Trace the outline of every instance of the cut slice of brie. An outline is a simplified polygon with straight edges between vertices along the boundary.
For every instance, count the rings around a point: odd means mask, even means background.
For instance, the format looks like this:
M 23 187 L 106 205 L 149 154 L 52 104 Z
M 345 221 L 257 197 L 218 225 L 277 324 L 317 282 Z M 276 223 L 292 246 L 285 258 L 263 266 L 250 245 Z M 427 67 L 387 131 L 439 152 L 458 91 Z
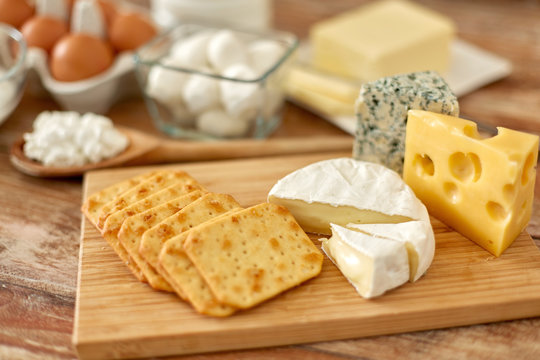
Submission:
M 362 232 L 331 224 L 332 236 L 328 239 L 322 239 L 322 249 L 334 263 L 362 297 L 369 298 L 379 296 L 389 290 L 406 283 L 409 278 L 409 262 L 405 243 L 389 239 L 370 236 Z
M 347 227 L 353 230 L 360 231 L 376 238 L 390 239 L 405 244 L 408 253 L 410 273 L 409 281 L 413 282 L 417 280 L 425 273 L 431 264 L 434 256 L 435 248 L 435 241 L 433 231 L 429 222 L 419 221 L 410 221 L 397 224 L 348 224 Z
M 298 170 L 286 176 L 277 182 L 269 192 L 268 201 L 287 207 L 295 217 L 305 231 L 330 235 L 330 222 L 344 226 L 350 223 L 398 223 L 413 220 L 421 220 L 429 223 L 429 216 L 425 207 L 418 199 L 397 173 L 381 165 L 347 158 L 339 158 L 314 163 Z

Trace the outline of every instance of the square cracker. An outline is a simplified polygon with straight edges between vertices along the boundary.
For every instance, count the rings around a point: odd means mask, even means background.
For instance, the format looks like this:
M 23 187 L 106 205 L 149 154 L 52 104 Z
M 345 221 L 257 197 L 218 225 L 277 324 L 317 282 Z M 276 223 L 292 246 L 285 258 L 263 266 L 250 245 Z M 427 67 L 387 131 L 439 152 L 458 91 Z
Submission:
M 183 294 L 186 300 L 200 313 L 208 315 L 222 317 L 232 315 L 236 310 L 236 308 L 219 303 L 204 280 L 183 249 L 183 244 L 185 240 L 193 230 L 229 215 L 242 210 L 243 209 L 234 209 L 213 219 L 205 222 L 168 240 L 163 246 L 160 253 L 159 258 L 158 270 L 169 283 L 177 293 Z
M 286 208 L 275 204 L 263 203 L 194 229 L 184 243 L 184 250 L 195 265 L 219 302 L 242 309 L 251 307 L 307 280 L 318 275 L 321 271 L 323 256 Z
M 131 259 L 135 262 L 150 285 L 155 289 L 173 292 L 173 290 L 166 280 L 159 275 L 152 266 L 147 263 L 140 255 L 138 250 L 143 233 L 150 228 L 176 213 L 189 204 L 201 197 L 205 193 L 201 190 L 197 190 L 185 195 L 178 197 L 166 202 L 129 217 L 123 221 L 120 229 L 117 234 L 118 240 L 129 255 Z M 113 214 L 107 221 L 113 216 Z
M 134 177 L 118 183 L 116 183 L 89 196 L 83 204 L 81 210 L 92 223 L 97 227 L 99 219 L 100 212 L 103 206 L 115 198 L 149 178 L 155 174 L 155 172 L 149 172 Z
M 97 225 L 100 230 L 102 230 L 108 217 L 112 214 L 165 188 L 176 183 L 193 184 L 197 184 L 196 180 L 183 171 L 163 170 L 165 171 L 159 171 L 149 178 L 110 201 L 101 208 Z
M 156 269 L 158 266 L 158 260 L 159 254 L 164 243 L 169 239 L 193 227 L 235 208 L 240 208 L 239 204 L 232 196 L 227 194 L 209 193 L 185 207 L 180 211 L 148 230 L 143 234 L 139 249 L 139 252 L 143 259 Z
M 121 210 L 115 212 L 108 216 L 103 227 L 102 234 L 104 238 L 135 276 L 141 281 L 146 281 L 144 273 L 137 262 L 128 253 L 118 238 L 118 233 L 124 221 L 129 217 L 147 210 L 171 200 L 171 199 L 199 190 L 205 190 L 200 184 L 189 182 L 180 182 L 170 186 L 128 206 Z

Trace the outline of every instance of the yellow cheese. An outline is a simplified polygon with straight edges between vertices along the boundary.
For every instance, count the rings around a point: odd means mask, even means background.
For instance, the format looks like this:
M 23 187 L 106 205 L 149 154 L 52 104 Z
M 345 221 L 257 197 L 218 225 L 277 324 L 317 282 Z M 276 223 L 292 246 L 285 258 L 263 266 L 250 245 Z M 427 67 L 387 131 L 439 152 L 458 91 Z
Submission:
M 406 1 L 389 0 L 391 1 L 378 1 L 316 24 L 310 31 L 310 40 L 313 52 L 313 65 L 318 69 L 365 81 L 370 81 L 383 77 L 401 73 L 431 70 L 443 73 L 449 68 L 450 52 L 450 43 L 456 31 L 451 20 L 439 14 L 414 3 Z
M 350 80 L 320 72 L 308 67 L 296 65 L 291 67 L 286 76 L 286 82 L 294 85 L 298 87 L 309 89 L 309 90 L 344 103 L 354 105 L 358 97 L 360 90 L 360 84 L 354 82 Z
M 284 83 L 284 87 L 287 95 L 316 111 L 329 116 L 354 116 L 355 112 L 355 103 L 360 91 L 360 86 L 342 78 L 333 77 L 304 67 L 294 66 L 288 72 Z
M 539 141 L 537 136 L 500 127 L 495 137 L 481 139 L 475 123 L 464 119 L 418 110 L 410 110 L 408 114 L 404 170 L 403 176 L 405 181 L 428 208 L 429 213 L 452 227 L 496 256 L 500 256 L 526 226 L 531 218 Z
M 293 83 L 287 83 L 285 86 L 285 90 L 288 95 L 300 103 L 323 115 L 330 116 L 354 116 L 354 103 L 346 103 L 329 96 L 313 91 L 310 88 L 299 86 Z

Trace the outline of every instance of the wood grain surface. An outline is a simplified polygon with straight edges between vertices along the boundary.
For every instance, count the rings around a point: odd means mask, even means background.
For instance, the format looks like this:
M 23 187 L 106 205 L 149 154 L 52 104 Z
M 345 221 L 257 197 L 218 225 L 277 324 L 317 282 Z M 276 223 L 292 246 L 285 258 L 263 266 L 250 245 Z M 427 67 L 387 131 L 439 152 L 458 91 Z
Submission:
M 13 142 L 25 131 L 29 130 L 36 115 L 43 110 L 58 109 L 58 105 L 49 98 L 38 98 L 27 93 L 17 109 L 0 128 L 0 359 L 72 359 L 76 357 L 71 341 L 73 326 L 81 218 L 79 210 L 82 194 L 82 182 L 80 178 L 53 181 L 33 178 L 19 173 L 10 165 L 8 153 Z M 540 4 L 537 0 L 421 0 L 423 4 L 448 15 L 456 22 L 459 37 L 480 47 L 511 60 L 514 72 L 508 77 L 459 99 L 463 115 L 493 125 L 501 125 L 538 133 L 540 128 Z M 188 360 L 241 359 L 311 359 L 320 360 L 413 358 L 418 359 L 506 359 L 510 358 L 535 359 L 540 358 L 540 318 L 529 319 L 384 336 L 378 336 L 348 340 L 181 357 Z M 366 2 L 361 0 L 273 0 L 275 28 L 292 31 L 303 38 L 307 35 L 310 24 Z M 341 135 L 341 131 L 307 111 L 290 104 L 286 108 L 283 125 L 274 136 L 279 137 L 312 136 L 323 134 Z M 116 123 L 157 134 L 141 99 L 128 99 L 114 106 L 108 114 Z M 537 180 L 533 217 L 527 230 L 540 244 L 540 184 Z
M 540 315 L 540 253 L 527 233 L 522 233 L 500 258 L 496 258 L 432 217 L 436 243 L 435 258 L 427 273 L 416 283 L 408 283 L 378 298 L 367 300 L 361 298 L 329 259 L 325 258 L 321 274 L 314 279 L 252 309 L 221 319 L 200 315 L 174 295 L 156 291 L 135 278 L 90 222 L 83 218 L 78 291 L 73 342 L 81 359 L 125 358 L 208 352 L 276 345 L 283 345 L 422 330 L 514 319 Z M 150 171 L 168 168 L 186 171 L 210 191 L 230 194 L 245 208 L 266 201 L 269 190 L 280 178 L 297 169 L 320 160 L 345 156 L 350 153 L 323 153 L 325 154 L 272 157 L 263 159 L 211 162 L 90 172 L 85 176 L 84 197 L 123 180 Z M 318 237 L 314 235 L 311 240 L 319 247 Z

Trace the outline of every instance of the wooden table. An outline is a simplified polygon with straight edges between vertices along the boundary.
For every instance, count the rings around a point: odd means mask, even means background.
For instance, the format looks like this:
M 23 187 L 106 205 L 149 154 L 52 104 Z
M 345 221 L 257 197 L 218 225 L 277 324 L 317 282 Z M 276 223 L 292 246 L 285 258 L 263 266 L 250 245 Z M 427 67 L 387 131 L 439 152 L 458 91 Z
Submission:
M 30 129 L 33 120 L 40 111 L 58 108 L 51 99 L 38 99 L 27 94 L 16 111 L 0 129 L 0 359 L 48 359 L 77 357 L 71 345 L 75 299 L 80 229 L 81 179 L 59 180 L 43 180 L 24 175 L 11 168 L 8 156 L 10 146 L 21 133 Z M 491 1 L 464 1 L 422 0 L 425 4 L 446 14 L 455 20 L 461 38 L 510 59 L 515 67 L 512 76 L 460 98 L 462 115 L 491 124 L 540 133 L 540 6 L 539 2 Z M 189 356 L 185 359 L 344 359 L 390 359 L 406 357 L 420 359 L 440 359 L 473 358 L 477 359 L 540 358 L 540 317 L 490 324 L 378 337 L 235 352 Z M 304 37 L 313 22 L 351 8 L 362 2 L 353 0 L 330 1 L 318 0 L 274 0 L 275 26 Z M 321 134 L 342 134 L 340 130 L 302 109 L 288 103 L 283 126 L 272 136 L 311 136 Z M 116 105 L 109 114 L 116 123 L 144 129 L 155 134 L 141 99 L 132 99 Z M 540 185 L 537 181 L 533 218 L 527 230 L 539 245 L 540 241 Z

